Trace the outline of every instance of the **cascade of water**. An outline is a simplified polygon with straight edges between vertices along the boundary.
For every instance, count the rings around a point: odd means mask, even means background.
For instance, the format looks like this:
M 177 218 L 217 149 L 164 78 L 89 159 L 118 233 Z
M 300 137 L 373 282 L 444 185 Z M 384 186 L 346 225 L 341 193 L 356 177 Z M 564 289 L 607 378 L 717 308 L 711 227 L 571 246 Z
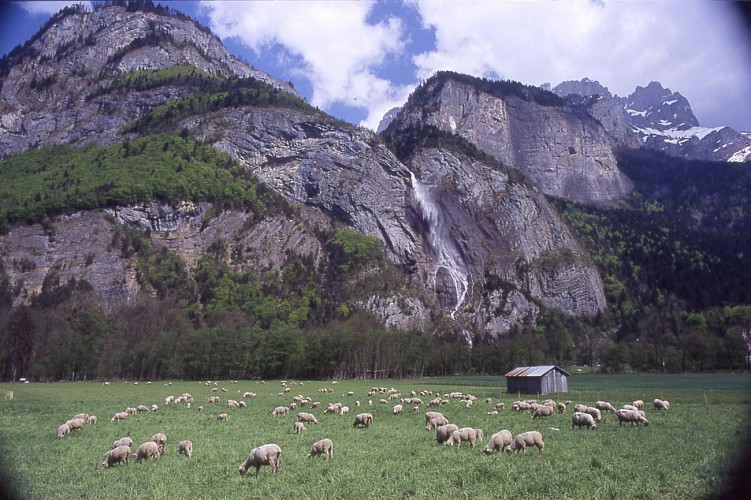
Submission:
M 429 229 L 429 243 L 436 256 L 436 263 L 433 274 L 433 280 L 435 285 L 437 273 L 441 269 L 445 270 L 453 282 L 456 300 L 451 315 L 452 319 L 466 298 L 468 290 L 468 273 L 461 257 L 450 235 L 450 223 L 443 215 L 441 210 L 434 200 L 428 187 L 417 180 L 413 172 L 411 178 L 416 198 L 422 213 L 423 218 Z

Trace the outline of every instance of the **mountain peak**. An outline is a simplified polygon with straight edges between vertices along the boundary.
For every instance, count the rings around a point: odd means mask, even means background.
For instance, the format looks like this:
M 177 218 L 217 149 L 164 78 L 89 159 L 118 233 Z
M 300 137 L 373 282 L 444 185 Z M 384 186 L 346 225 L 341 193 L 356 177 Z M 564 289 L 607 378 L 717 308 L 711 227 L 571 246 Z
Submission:
M 699 126 L 699 122 L 693 113 L 688 100 L 678 92 L 673 92 L 668 88 L 664 88 L 660 82 L 652 81 L 645 87 L 637 86 L 635 90 L 626 100 L 625 110 L 631 115 L 633 125 L 642 128 L 650 128 L 658 130 L 686 130 Z

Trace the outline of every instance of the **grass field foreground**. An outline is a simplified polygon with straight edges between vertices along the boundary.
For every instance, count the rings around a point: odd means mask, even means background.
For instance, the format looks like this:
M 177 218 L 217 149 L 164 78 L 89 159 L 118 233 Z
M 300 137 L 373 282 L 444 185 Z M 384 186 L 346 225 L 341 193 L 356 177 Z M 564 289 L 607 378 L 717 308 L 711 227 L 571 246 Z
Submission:
M 593 404 L 600 399 L 618 406 L 643 398 L 650 426 L 619 426 L 614 415 L 606 413 L 597 430 L 571 429 L 571 409 L 551 419 L 531 419 L 530 412 L 516 413 L 509 409 L 518 396 L 506 393 L 504 377 L 459 377 L 440 379 L 357 381 L 288 381 L 288 394 L 279 381 L 199 382 L 110 383 L 0 384 L 0 394 L 13 393 L 13 399 L 0 400 L 0 443 L 6 477 L 23 498 L 103 498 L 173 498 L 223 498 L 272 496 L 276 498 L 502 498 L 556 495 L 562 497 L 704 498 L 723 489 L 748 437 L 751 374 L 578 376 L 569 378 L 570 393 L 551 395 L 553 399 Z M 469 409 L 456 399 L 437 409 L 460 427 L 483 428 L 485 437 L 475 448 L 437 445 L 434 432 L 424 429 L 428 398 L 416 414 L 406 404 L 404 415 L 392 415 L 393 402 L 379 404 L 385 394 L 366 395 L 370 387 L 396 388 L 404 398 L 412 391 L 427 390 L 444 394 L 455 391 L 477 395 L 478 401 Z M 133 449 L 159 431 L 168 435 L 166 452 L 159 460 L 105 468 L 100 465 L 114 440 L 129 435 L 134 441 Z M 491 434 L 505 428 L 515 434 L 538 429 L 546 439 L 544 456 L 532 448 L 525 455 L 485 454 L 481 451 Z M 276 479 L 266 467 L 241 477 L 236 469 L 254 447 L 273 442 L 282 448 L 280 471 Z M 299 435 L 292 434 L 298 408 L 283 416 L 271 416 L 274 407 L 289 404 L 297 393 L 322 403 L 320 409 L 303 409 L 316 415 L 320 425 L 306 424 L 307 431 Z M 56 436 L 57 427 L 81 411 L 96 415 L 99 421 L 61 439 Z M 307 458 L 312 443 L 326 437 L 335 441 L 334 459 Z M 140 404 L 160 406 L 157 411 L 133 415 L 121 423 L 109 422 L 114 413 Z M 374 413 L 373 427 L 353 429 L 354 415 L 362 410 Z M 323 414 L 328 403 L 341 402 L 351 408 L 349 416 Z M 164 397 L 192 393 L 193 404 L 164 405 Z M 176 454 L 177 443 L 185 438 L 193 441 L 193 458 Z M 669 400 L 673 409 L 658 413 L 650 404 L 655 397 Z M 227 409 L 226 399 L 244 400 L 248 408 Z M 496 416 L 488 414 L 499 400 L 507 404 Z M 226 411 L 229 421 L 219 422 L 216 415 Z M 220 404 L 208 404 L 211 395 L 219 395 Z M 255 392 L 257 397 L 242 398 L 245 391 Z

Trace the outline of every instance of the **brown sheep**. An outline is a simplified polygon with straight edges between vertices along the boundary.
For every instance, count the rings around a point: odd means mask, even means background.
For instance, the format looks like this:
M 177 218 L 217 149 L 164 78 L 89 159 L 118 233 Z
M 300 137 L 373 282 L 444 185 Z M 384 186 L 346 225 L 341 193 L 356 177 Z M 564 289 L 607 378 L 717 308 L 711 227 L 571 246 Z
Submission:
M 266 444 L 253 449 L 247 458 L 238 468 L 239 473 L 242 475 L 246 474 L 247 470 L 252 466 L 256 468 L 256 478 L 261 466 L 266 465 L 270 466 L 275 477 L 277 476 L 280 456 L 282 451 L 278 445 L 274 444 Z

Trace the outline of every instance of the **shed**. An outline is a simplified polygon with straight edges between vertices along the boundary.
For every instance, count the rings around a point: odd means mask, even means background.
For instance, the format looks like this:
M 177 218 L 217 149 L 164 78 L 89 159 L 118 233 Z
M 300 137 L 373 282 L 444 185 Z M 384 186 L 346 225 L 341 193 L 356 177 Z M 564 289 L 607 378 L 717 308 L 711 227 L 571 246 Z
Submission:
M 563 393 L 568 392 L 567 378 L 570 374 L 558 366 L 552 365 L 541 365 L 543 366 L 518 367 L 505 374 L 508 393 L 546 394 L 558 392 Z

